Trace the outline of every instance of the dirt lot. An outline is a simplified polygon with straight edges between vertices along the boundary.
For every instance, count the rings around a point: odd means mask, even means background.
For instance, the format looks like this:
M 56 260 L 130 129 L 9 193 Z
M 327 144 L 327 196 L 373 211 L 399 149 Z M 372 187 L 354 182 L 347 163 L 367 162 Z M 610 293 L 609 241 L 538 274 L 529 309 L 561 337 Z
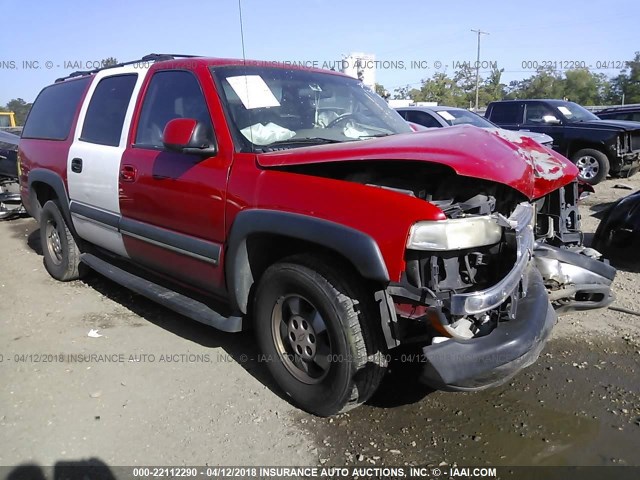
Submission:
M 258 360 L 251 334 L 226 335 L 178 316 L 98 276 L 65 284 L 54 282 L 43 269 L 36 222 L 27 218 L 0 223 L 2 243 L 0 277 L 1 324 L 0 353 L 0 465 L 36 464 L 46 465 L 92 458 L 110 465 L 242 465 L 447 464 L 578 465 L 640 464 L 640 317 L 608 310 L 562 316 L 539 362 L 502 387 L 476 394 L 433 392 L 416 383 L 417 366 L 395 364 L 381 391 L 368 405 L 333 419 L 318 419 L 296 410 L 285 401 Z M 630 179 L 605 181 L 582 205 L 584 231 L 593 234 L 598 223 L 597 214 L 608 203 L 632 191 L 612 188 L 618 182 L 640 189 L 640 174 Z M 615 281 L 616 304 L 640 312 L 640 265 L 626 260 Z M 100 337 L 88 336 L 95 329 Z

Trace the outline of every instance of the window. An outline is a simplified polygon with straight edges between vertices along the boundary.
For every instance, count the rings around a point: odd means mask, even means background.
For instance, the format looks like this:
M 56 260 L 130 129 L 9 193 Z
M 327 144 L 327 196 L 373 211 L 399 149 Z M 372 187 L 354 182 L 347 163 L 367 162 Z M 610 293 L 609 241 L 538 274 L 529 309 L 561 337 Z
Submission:
M 101 80 L 93 93 L 86 115 L 81 135 L 80 140 L 104 145 L 115 146 L 119 145 L 126 113 L 137 78 L 136 74 L 122 75 L 108 77 Z
M 412 130 L 407 124 L 383 99 L 359 81 L 349 77 L 300 69 L 290 69 L 240 65 L 211 68 L 236 146 L 240 151 L 255 151 L 255 147 L 270 149 L 273 143 L 279 148 L 297 148 L 303 145 L 360 140 L 397 133 L 408 133 Z M 304 137 L 304 142 L 294 141 Z
M 407 111 L 406 120 L 427 127 L 441 127 L 441 124 L 429 114 L 425 112 L 419 111 Z
M 507 102 L 503 103 L 493 103 L 489 119 L 493 122 L 499 124 L 517 124 L 521 122 L 521 104 L 516 102 Z
M 185 71 L 162 71 L 155 74 L 151 80 L 144 99 L 135 141 L 136 145 L 157 148 L 163 148 L 162 135 L 166 124 L 171 120 L 177 118 L 191 118 L 206 125 L 213 131 L 210 115 L 206 105 L 205 99 L 197 79 L 192 73 Z
M 628 112 L 616 112 L 614 113 L 607 113 L 599 115 L 601 119 L 614 120 L 640 121 L 640 112 L 636 113 Z
M 63 140 L 68 137 L 78 106 L 90 81 L 90 76 L 78 79 L 61 82 L 45 88 L 38 96 L 30 112 L 22 133 L 22 138 L 34 138 L 56 140 Z
M 525 124 L 544 124 L 552 117 L 557 119 L 557 115 L 550 108 L 543 104 L 537 104 L 534 103 L 530 104 L 525 104 Z
M 472 125 L 481 128 L 495 128 L 496 126 L 484 118 L 475 113 L 462 109 L 450 109 L 448 110 L 438 110 L 437 113 L 442 119 L 452 126 L 459 125 Z

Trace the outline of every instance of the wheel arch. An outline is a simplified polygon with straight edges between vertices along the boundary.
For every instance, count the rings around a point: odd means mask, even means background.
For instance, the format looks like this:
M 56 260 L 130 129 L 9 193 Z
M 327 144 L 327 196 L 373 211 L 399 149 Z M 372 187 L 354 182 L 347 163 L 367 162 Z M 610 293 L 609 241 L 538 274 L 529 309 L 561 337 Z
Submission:
M 61 212 L 71 231 L 75 234 L 69 208 L 69 200 L 63 179 L 57 174 L 49 170 L 41 169 L 36 169 L 29 172 L 28 181 L 29 193 L 29 197 L 31 213 L 38 222 L 39 220 L 39 214 L 45 203 L 49 200 L 58 200 Z
M 231 228 L 225 260 L 225 269 L 229 298 L 232 307 L 243 313 L 247 313 L 252 286 L 268 266 L 280 259 L 290 255 L 309 251 L 332 255 L 336 255 L 366 280 L 381 285 L 389 284 L 389 275 L 382 254 L 375 240 L 366 234 L 346 226 L 318 218 L 300 214 L 272 210 L 252 209 L 239 212 Z
M 568 147 L 567 156 L 570 158 L 579 151 L 583 149 L 592 149 L 597 150 L 601 152 L 609 157 L 606 146 L 605 142 L 600 141 L 602 142 L 583 140 L 575 140 L 570 143 Z

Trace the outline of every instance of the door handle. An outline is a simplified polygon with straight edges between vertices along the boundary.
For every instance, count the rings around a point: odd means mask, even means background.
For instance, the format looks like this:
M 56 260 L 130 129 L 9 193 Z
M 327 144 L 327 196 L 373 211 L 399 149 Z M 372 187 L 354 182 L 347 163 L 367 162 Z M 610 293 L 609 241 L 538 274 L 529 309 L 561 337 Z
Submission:
M 80 173 L 82 172 L 83 164 L 83 160 L 80 158 L 73 158 L 71 162 L 71 168 L 72 172 L 76 173 Z
M 129 165 L 122 165 L 120 172 L 120 177 L 121 181 L 126 182 L 135 182 L 137 178 L 137 170 L 135 166 Z

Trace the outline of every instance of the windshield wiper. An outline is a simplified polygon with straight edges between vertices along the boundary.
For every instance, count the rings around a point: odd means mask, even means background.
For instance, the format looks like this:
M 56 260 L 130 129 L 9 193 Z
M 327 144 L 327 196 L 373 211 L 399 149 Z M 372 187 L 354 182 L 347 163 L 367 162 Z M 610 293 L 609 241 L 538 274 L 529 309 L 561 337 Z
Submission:
M 392 133 L 378 133 L 380 134 L 366 135 L 362 135 L 358 136 L 359 139 L 366 138 L 377 138 L 389 136 L 394 134 Z
M 267 148 L 275 146 L 290 145 L 312 145 L 319 144 L 340 143 L 348 140 L 340 140 L 321 137 L 302 137 L 300 138 L 292 138 L 273 142 L 263 146 Z

